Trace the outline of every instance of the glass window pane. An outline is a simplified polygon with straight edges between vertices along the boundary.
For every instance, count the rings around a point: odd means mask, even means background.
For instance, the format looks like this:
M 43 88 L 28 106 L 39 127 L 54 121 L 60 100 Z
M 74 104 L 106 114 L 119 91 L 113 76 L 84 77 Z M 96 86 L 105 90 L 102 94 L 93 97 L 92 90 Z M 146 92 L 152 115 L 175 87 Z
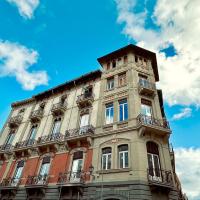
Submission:
M 107 165 L 107 169 L 111 169 L 111 154 L 109 154 L 108 156 L 108 160 L 107 163 L 108 161 Z
M 106 124 L 113 123 L 113 115 L 114 113 L 113 104 L 109 104 L 107 105 L 106 106 Z
M 128 152 L 125 152 L 125 167 L 128 167 Z
M 124 120 L 127 120 L 128 118 L 128 104 L 126 104 L 128 103 L 124 104 L 124 113 L 125 111 L 124 116 Z
M 119 153 L 119 158 L 120 168 L 123 168 L 123 153 Z

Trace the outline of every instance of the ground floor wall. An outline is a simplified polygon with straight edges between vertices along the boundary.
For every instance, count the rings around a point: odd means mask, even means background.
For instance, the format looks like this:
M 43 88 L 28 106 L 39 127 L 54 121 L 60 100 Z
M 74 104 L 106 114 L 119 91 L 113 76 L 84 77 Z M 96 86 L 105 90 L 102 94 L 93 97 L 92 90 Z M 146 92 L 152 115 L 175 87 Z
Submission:
M 94 183 L 86 184 L 82 186 L 66 186 L 60 187 L 57 185 L 50 185 L 46 188 L 28 189 L 24 187 L 20 187 L 16 192 L 15 197 L 10 198 L 6 198 L 2 196 L 0 199 L 5 200 L 11 199 L 18 200 L 37 199 L 29 194 L 40 194 L 40 198 L 36 198 L 39 200 L 69 200 L 178 200 L 178 192 L 174 189 L 166 189 L 168 188 L 158 186 L 153 189 L 149 185 L 149 184 L 144 182 L 138 181 L 128 181 L 126 182 L 117 182 L 103 183 L 103 185 L 100 183 Z M 32 192 L 29 191 L 32 190 Z

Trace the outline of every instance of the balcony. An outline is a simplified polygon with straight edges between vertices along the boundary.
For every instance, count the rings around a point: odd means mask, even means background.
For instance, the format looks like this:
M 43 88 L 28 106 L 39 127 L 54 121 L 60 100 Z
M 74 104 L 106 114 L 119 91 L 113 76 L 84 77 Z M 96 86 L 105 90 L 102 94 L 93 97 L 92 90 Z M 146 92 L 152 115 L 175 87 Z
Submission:
M 149 168 L 148 170 L 147 168 L 147 178 L 150 185 L 150 186 L 157 187 L 162 187 L 169 188 L 169 189 L 174 187 L 173 180 L 172 176 L 173 176 L 172 172 L 168 170 L 157 169 L 153 168 Z
M 53 150 L 57 150 L 58 146 L 56 145 L 59 144 L 63 141 L 64 137 L 65 136 L 59 133 L 55 133 L 57 134 L 51 134 L 39 137 L 37 141 L 37 147 L 40 149 L 38 150 L 44 151 L 42 150 L 49 148 L 47 149 Z
M 86 172 L 81 171 L 79 172 L 74 172 L 68 171 L 70 172 L 59 173 L 58 182 L 57 184 L 60 185 L 65 185 L 72 186 L 70 185 L 76 186 L 74 185 L 78 186 L 79 184 L 79 186 L 84 184 L 86 180 L 89 180 L 90 178 L 90 174 Z
M 10 128 L 17 128 L 20 124 L 22 122 L 22 118 L 24 118 L 20 115 L 16 115 L 18 116 L 12 117 L 10 118 L 8 122 Z
M 53 105 L 51 110 L 52 114 L 56 116 L 64 114 L 64 112 L 65 112 L 67 107 L 66 103 L 60 102 L 58 103 L 57 103 Z
M 77 97 L 77 101 L 76 102 L 79 108 L 87 107 L 91 106 L 94 100 L 94 95 L 91 91 L 90 93 L 86 93 L 82 94 Z
M 42 119 L 44 111 L 42 110 L 44 109 L 37 109 L 39 110 L 32 111 L 30 117 L 30 119 L 33 123 L 38 122 Z
M 156 89 L 156 87 L 154 83 L 152 83 L 145 79 L 139 79 L 138 87 L 139 93 L 140 95 L 151 96 L 149 97 L 154 97 Z
M 3 179 L 1 183 L 0 182 L 0 187 L 6 189 L 7 188 L 8 189 L 12 189 L 18 187 L 18 186 L 20 183 L 20 179 L 18 178 L 9 178 L 11 177 Z
M 78 141 L 85 143 L 89 143 L 87 144 L 91 145 L 91 139 L 94 134 L 95 128 L 91 125 L 86 125 L 88 126 L 84 126 L 76 129 L 67 130 L 65 134 L 65 141 L 67 141 L 69 145 L 69 143 L 72 143 Z
M 44 187 L 48 184 L 48 180 L 49 176 L 47 175 L 40 175 L 36 176 L 28 176 L 27 178 L 26 185 L 25 187 L 29 188 L 40 187 Z
M 27 140 L 19 142 L 16 143 L 13 150 L 14 151 L 16 156 L 19 154 L 20 157 L 23 152 L 24 154 L 25 155 L 29 155 L 31 154 L 30 149 L 31 149 L 35 146 L 36 142 L 36 141 L 32 139 L 28 139 L 30 140 Z
M 144 131 L 147 133 L 152 133 L 160 135 L 164 135 L 168 134 L 167 135 L 171 133 L 170 127 L 168 121 L 165 119 L 158 119 L 151 117 L 153 116 L 148 116 L 141 114 L 137 117 L 138 126 L 139 125 L 140 127 L 144 127 L 145 129 Z
M 5 145 L 1 145 L 0 148 L 0 159 L 5 160 L 3 159 L 8 159 L 8 156 L 12 154 L 12 152 L 13 146 L 10 144 L 3 144 Z

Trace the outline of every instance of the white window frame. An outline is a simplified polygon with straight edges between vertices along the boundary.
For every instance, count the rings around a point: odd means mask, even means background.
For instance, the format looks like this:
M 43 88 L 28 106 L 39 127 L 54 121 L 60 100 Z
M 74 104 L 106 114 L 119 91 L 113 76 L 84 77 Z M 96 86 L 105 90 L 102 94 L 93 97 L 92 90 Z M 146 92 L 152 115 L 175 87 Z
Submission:
M 124 102 L 126 100 L 126 102 L 122 103 L 120 102 L 123 101 L 123 100 L 120 100 L 119 103 L 119 121 L 122 122 L 120 121 L 124 121 L 128 120 L 128 100 L 126 99 L 124 99 Z M 127 119 L 125 119 L 125 105 L 127 105 Z M 120 106 L 122 106 L 122 120 L 120 120 L 120 113 L 121 115 L 120 110 Z
M 104 107 L 106 107 L 105 110 L 105 123 L 108 124 L 112 124 L 114 119 L 114 107 L 113 103 L 109 103 L 111 104 L 108 104 Z M 107 114 L 107 110 L 108 112 L 108 117 Z M 111 113 L 113 113 L 113 117 L 112 114 Z M 112 106 L 109 106 L 110 105 Z
M 115 81 L 113 76 L 112 78 L 108 78 L 107 81 L 107 87 L 106 85 L 107 89 L 108 90 L 113 90 L 115 86 L 114 87 L 115 83 L 114 84 Z
M 119 168 L 128 168 L 129 166 L 129 155 L 128 150 L 124 151 L 119 151 Z M 120 156 L 122 153 L 123 163 L 121 167 L 120 164 L 121 166 L 120 160 Z M 127 160 L 125 160 L 126 158 L 125 154 L 127 153 L 128 154 L 127 157 L 128 161 L 127 159 L 128 163 L 127 161 L 128 165 L 126 166 L 125 167 L 126 163 L 125 161 Z

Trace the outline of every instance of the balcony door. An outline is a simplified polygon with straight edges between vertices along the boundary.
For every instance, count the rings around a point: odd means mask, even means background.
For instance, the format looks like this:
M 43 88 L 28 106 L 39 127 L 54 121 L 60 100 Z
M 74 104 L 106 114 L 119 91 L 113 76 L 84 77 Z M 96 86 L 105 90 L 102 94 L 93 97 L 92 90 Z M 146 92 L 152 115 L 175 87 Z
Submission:
M 149 179 L 151 179 L 153 181 L 160 181 L 158 182 L 162 181 L 161 172 L 160 161 L 159 157 L 159 153 L 157 144 L 156 144 L 153 142 L 148 142 L 147 145 L 147 149 L 148 165 L 148 173 Z
M 50 157 L 44 157 L 42 163 L 39 174 L 38 178 L 38 182 L 36 183 L 41 184 L 42 184 L 46 183 L 47 177 L 49 173 L 50 165 Z
M 37 126 L 38 125 L 33 125 L 31 129 L 30 134 L 28 141 L 28 145 L 32 145 L 34 142 L 36 136 Z
M 81 180 L 81 174 L 83 163 L 83 152 L 81 151 L 77 151 L 79 152 L 75 152 L 73 158 L 72 166 L 71 170 L 71 174 L 70 181 L 73 182 L 80 182 Z
M 24 161 L 22 160 L 23 161 L 19 161 L 17 165 L 17 168 L 16 168 L 12 183 L 10 184 L 13 186 L 17 186 L 19 182 L 22 175 L 23 168 L 24 166 Z
M 59 119 L 55 119 L 54 122 L 52 130 L 52 135 L 55 136 L 60 133 L 61 122 L 61 118 L 57 118 Z
M 146 100 L 143 100 L 142 98 L 141 105 L 141 112 L 143 120 L 145 123 L 146 124 L 152 124 L 152 109 L 151 102 Z
M 85 115 L 81 115 L 80 124 L 80 130 L 79 134 L 84 134 L 87 130 L 87 128 L 86 128 L 89 124 L 89 114 L 83 114 Z

